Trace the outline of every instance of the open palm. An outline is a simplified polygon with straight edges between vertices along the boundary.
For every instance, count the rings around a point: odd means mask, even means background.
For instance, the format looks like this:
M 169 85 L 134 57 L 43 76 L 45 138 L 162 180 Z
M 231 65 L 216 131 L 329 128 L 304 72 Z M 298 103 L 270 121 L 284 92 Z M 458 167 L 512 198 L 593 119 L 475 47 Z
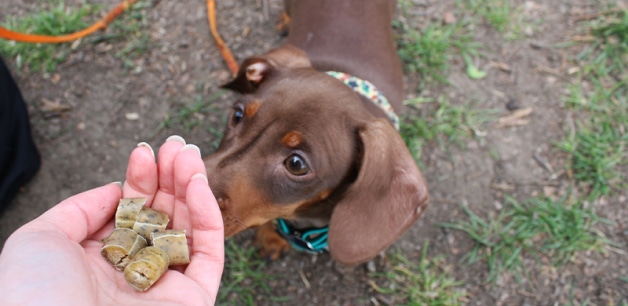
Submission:
M 223 269 L 224 251 L 222 218 L 214 197 L 208 187 L 205 169 L 196 146 L 186 145 L 181 137 L 172 137 L 160 148 L 157 164 L 151 148 L 146 145 L 139 145 L 131 154 L 124 185 L 121 190 L 118 184 L 111 184 L 90 190 L 67 199 L 16 231 L 7 241 L 0 257 L 0 300 L 2 305 L 12 304 L 115 305 L 167 304 L 186 305 L 205 305 L 214 303 Z M 156 284 L 146 292 L 137 292 L 127 284 L 122 274 L 107 263 L 100 254 L 101 240 L 113 230 L 113 219 L 118 202 L 121 197 L 148 197 L 147 205 L 168 213 L 171 221 L 170 228 L 185 229 L 190 249 L 190 265 L 168 270 Z

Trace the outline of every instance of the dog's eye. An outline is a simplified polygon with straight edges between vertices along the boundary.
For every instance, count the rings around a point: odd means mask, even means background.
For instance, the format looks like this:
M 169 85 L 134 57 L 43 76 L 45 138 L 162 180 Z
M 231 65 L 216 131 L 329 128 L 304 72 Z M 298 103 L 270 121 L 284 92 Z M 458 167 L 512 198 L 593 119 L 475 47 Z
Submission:
M 244 112 L 242 108 L 240 107 L 235 107 L 234 110 L 231 121 L 234 125 L 239 123 L 244 117 Z
M 301 176 L 306 174 L 310 171 L 308 166 L 301 156 L 294 154 L 290 156 L 284 161 L 284 164 L 286 168 L 290 173 L 294 175 Z

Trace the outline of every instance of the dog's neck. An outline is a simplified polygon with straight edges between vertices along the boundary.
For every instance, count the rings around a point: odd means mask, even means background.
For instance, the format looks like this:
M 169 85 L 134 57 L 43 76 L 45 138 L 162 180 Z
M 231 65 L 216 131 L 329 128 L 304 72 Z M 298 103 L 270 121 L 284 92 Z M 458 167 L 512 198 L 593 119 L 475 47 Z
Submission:
M 287 0 L 286 8 L 291 18 L 289 34 L 287 42 L 304 50 L 315 68 L 321 71 L 341 71 L 372 82 L 388 99 L 395 111 L 400 112 L 402 107 L 403 91 L 403 83 L 401 66 L 391 32 L 391 23 L 395 8 L 395 1 L 383 0 L 371 0 L 367 2 L 355 0 L 299 0 L 293 1 Z M 373 113 L 381 116 L 382 112 L 369 101 L 365 101 L 365 105 Z

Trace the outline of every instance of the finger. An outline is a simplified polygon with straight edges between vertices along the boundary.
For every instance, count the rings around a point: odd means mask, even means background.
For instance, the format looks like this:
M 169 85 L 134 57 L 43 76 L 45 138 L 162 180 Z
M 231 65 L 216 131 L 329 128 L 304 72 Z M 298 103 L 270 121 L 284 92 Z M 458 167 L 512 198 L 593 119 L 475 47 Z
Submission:
M 195 145 L 189 144 L 181 148 L 180 152 L 177 156 L 174 163 L 175 169 L 174 174 L 174 187 L 176 203 L 173 214 L 173 228 L 184 229 L 189 233 L 191 233 L 191 224 L 189 216 L 186 194 L 187 189 L 193 175 L 199 173 L 206 174 L 205 166 L 201 158 L 200 149 Z
M 186 191 L 192 228 L 191 260 L 185 272 L 187 276 L 196 281 L 211 294 L 211 296 L 216 297 L 224 264 L 224 231 L 221 213 L 215 198 L 208 185 L 207 178 L 202 172 L 193 176 L 188 186 Z
M 159 210 L 166 213 L 171 217 L 173 216 L 174 206 L 174 161 L 181 148 L 185 145 L 185 141 L 181 136 L 174 135 L 167 138 L 165 143 L 160 147 L 158 155 L 159 187 L 158 191 L 152 204 L 152 208 Z
M 144 197 L 148 198 L 148 203 L 151 203 L 158 187 L 157 166 L 153 149 L 147 143 L 143 142 L 138 144 L 136 148 L 132 152 L 129 158 L 126 175 L 126 180 L 123 186 L 123 197 L 127 198 L 134 197 Z
M 24 230 L 35 231 L 46 230 L 44 231 L 58 230 L 67 235 L 70 240 L 80 242 L 93 234 L 102 228 L 113 216 L 122 193 L 119 183 L 113 183 L 90 190 L 68 198 L 52 208 L 36 219 L 24 226 Z

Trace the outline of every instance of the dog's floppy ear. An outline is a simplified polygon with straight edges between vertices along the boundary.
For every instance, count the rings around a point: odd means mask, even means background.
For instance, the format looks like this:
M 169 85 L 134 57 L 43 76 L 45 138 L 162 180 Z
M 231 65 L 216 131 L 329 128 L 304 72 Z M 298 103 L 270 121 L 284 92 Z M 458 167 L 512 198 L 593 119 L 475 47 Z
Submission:
M 270 77 L 275 70 L 285 68 L 307 68 L 312 66 L 305 52 L 300 49 L 289 44 L 287 44 L 272 50 L 265 54 L 248 58 L 244 60 L 235 78 L 230 82 L 221 87 L 245 94 L 254 92 L 259 86 L 259 85 Z
M 422 175 L 410 153 L 400 136 L 389 123 L 381 118 L 368 123 L 358 131 L 362 145 L 361 162 L 357 178 L 334 209 L 330 222 L 328 240 L 330 253 L 335 260 L 343 264 L 354 265 L 367 261 L 392 244 L 418 219 L 428 205 L 428 193 L 426 184 Z

